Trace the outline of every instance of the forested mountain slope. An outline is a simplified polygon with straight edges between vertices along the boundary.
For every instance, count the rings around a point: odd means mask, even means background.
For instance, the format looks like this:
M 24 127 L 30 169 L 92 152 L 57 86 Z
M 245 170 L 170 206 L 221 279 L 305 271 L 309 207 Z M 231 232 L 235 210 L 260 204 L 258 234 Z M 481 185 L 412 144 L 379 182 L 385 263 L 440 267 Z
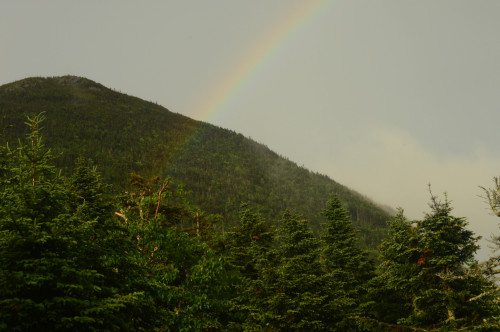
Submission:
M 26 132 L 26 116 L 44 111 L 46 116 L 42 132 L 46 145 L 52 148 L 53 152 L 61 155 L 56 161 L 58 168 L 69 171 L 79 156 L 92 159 L 107 182 L 113 184 L 115 191 L 127 190 L 130 172 L 139 174 L 146 178 L 172 176 L 176 184 L 184 184 L 186 189 L 190 191 L 190 200 L 204 211 L 222 214 L 223 220 L 221 227 L 226 228 L 237 220 L 237 214 L 241 203 L 248 202 L 270 222 L 279 219 L 280 212 L 287 208 L 292 209 L 308 218 L 316 232 L 320 229 L 321 218 L 319 214 L 332 192 L 339 197 L 351 214 L 355 224 L 360 230 L 361 243 L 370 248 L 374 248 L 385 234 L 385 222 L 389 214 L 362 196 L 326 176 L 311 172 L 280 156 L 263 145 L 232 131 L 224 129 L 171 112 L 159 105 L 117 92 L 85 78 L 66 76 L 50 78 L 29 78 L 0 87 L 0 128 L 2 132 L 1 140 L 12 142 Z

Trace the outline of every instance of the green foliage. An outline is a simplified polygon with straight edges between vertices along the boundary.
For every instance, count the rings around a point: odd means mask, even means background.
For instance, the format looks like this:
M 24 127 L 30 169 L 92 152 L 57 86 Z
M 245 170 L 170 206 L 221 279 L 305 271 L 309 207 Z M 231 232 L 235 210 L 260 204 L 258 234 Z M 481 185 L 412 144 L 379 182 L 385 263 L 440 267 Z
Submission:
M 466 229 L 467 223 L 465 219 L 452 216 L 450 204 L 447 200 L 443 203 L 439 202 L 436 197 L 432 196 L 431 212 L 423 220 L 412 222 L 406 220 L 401 212 L 389 224 L 389 238 L 383 242 L 381 249 L 382 263 L 379 267 L 379 274 L 373 283 L 372 296 L 377 303 L 372 307 L 374 316 L 381 322 L 419 328 L 447 330 L 479 328 L 495 323 L 487 319 L 495 316 L 497 307 L 493 302 L 495 295 L 495 285 L 487 279 L 478 267 L 473 255 L 478 247 L 476 243 L 478 239 L 472 232 Z
M 86 161 L 82 158 L 78 158 L 74 171 L 67 184 L 70 194 L 70 208 L 86 218 L 92 220 L 96 219 L 102 222 L 104 222 L 111 217 L 112 207 L 112 202 L 106 192 L 106 187 L 103 183 L 100 174 L 97 172 L 96 167 L 91 167 L 87 166 L 87 163 L 92 163 Z
M 79 156 L 94 161 L 106 181 L 112 184 L 117 192 L 130 189 L 127 179 L 130 172 L 141 174 L 147 179 L 159 175 L 162 179 L 168 175 L 191 190 L 190 202 L 209 214 L 220 214 L 222 218 L 216 227 L 224 233 L 237 222 L 240 202 L 248 202 L 269 222 L 279 219 L 282 211 L 291 207 L 309 219 L 315 234 L 319 232 L 321 219 L 319 213 L 323 209 L 324 199 L 334 192 L 345 205 L 360 231 L 358 235 L 363 247 L 374 249 L 385 235 L 385 224 L 388 214 L 365 198 L 323 175 L 313 173 L 276 154 L 264 146 L 244 137 L 240 134 L 181 116 L 155 104 L 113 91 L 87 79 L 70 76 L 50 78 L 29 78 L 0 87 L 0 129 L 12 125 L 6 130 L 4 139 L 12 141 L 25 132 L 24 122 L 25 114 L 36 114 L 41 109 L 46 111 L 47 118 L 44 132 L 47 142 L 60 157 L 55 162 L 65 175 L 70 175 Z
M 275 252 L 275 267 L 262 270 L 262 291 L 259 295 L 264 298 L 261 303 L 261 326 L 266 326 L 273 330 L 310 330 L 319 331 L 334 330 L 342 326 L 337 325 L 342 322 L 344 313 L 342 308 L 346 303 L 337 281 L 324 273 L 319 259 L 320 243 L 314 236 L 310 230 L 307 221 L 286 210 L 281 221 L 279 231 L 279 246 Z
M 81 205 L 71 205 L 68 199 L 71 195 L 52 165 L 52 152 L 44 147 L 40 134 L 40 124 L 44 118 L 42 114 L 29 119 L 30 132 L 27 136 L 26 143 L 20 143 L 16 149 L 2 148 L 1 154 L 3 176 L 0 181 L 0 266 L 0 330 L 19 331 L 39 329 L 53 331 L 74 329 L 81 330 L 132 330 L 141 325 L 135 320 L 134 309 L 141 307 L 141 292 L 135 292 L 127 287 L 131 277 L 124 268 L 128 265 L 112 260 L 124 254 L 122 245 L 113 248 L 107 240 L 113 238 L 112 244 L 118 243 L 121 236 L 111 229 L 99 229 L 97 221 L 82 213 Z M 110 235 L 106 238 L 100 238 L 105 233 Z
M 374 301 L 372 304 L 371 312 L 378 321 L 392 324 L 396 324 L 401 317 L 406 317 L 411 313 L 412 298 L 412 294 L 418 291 L 419 285 L 413 282 L 419 271 L 418 261 L 419 257 L 418 239 L 412 222 L 407 220 L 403 214 L 403 210 L 399 210 L 398 214 L 388 221 L 389 231 L 389 237 L 383 241 L 380 250 L 381 254 L 377 277 L 371 281 L 371 297 Z
M 239 276 L 239 282 L 236 286 L 236 296 L 231 302 L 231 310 L 233 314 L 233 321 L 228 328 L 230 330 L 255 330 L 261 327 L 263 311 L 262 308 L 263 302 L 266 296 L 263 292 L 263 279 L 267 270 L 272 269 L 274 265 L 272 259 L 275 242 L 276 233 L 275 229 L 265 222 L 261 216 L 251 210 L 248 204 L 242 204 L 240 210 L 240 215 L 239 224 L 233 227 L 225 237 L 224 253 L 228 261 Z
M 158 176 L 144 177 L 131 173 L 131 191 L 113 198 L 90 162 L 80 157 L 70 178 L 62 177 L 52 164 L 52 152 L 44 146 L 40 133 L 43 114 L 27 119 L 31 130 L 24 141 L 14 148 L 0 144 L 0 331 L 50 330 L 117 331 L 305 331 L 411 331 L 452 330 L 495 331 L 499 329 L 498 288 L 484 273 L 494 274 L 489 267 L 485 270 L 474 259 L 478 239 L 467 227 L 466 219 L 452 216 L 449 201 L 442 203 L 432 196 L 431 212 L 421 221 L 408 221 L 401 211 L 388 222 L 389 236 L 380 246 L 381 262 L 374 275 L 373 264 L 366 252 L 358 247 L 358 239 L 349 213 L 336 195 L 332 195 L 322 214 L 326 221 L 320 237 L 315 236 L 307 220 L 287 209 L 275 227 L 246 204 L 241 205 L 239 222 L 221 237 L 214 230 L 221 217 L 203 211 L 188 202 L 189 192 L 168 177 L 162 182 Z
M 142 286 L 153 305 L 154 312 L 148 319 L 155 320 L 156 327 L 165 330 L 191 331 L 195 330 L 220 330 L 229 320 L 229 301 L 233 295 L 232 285 L 233 281 L 225 260 L 216 254 L 203 240 L 204 236 L 190 231 L 178 221 L 190 216 L 188 212 L 189 207 L 181 206 L 172 207 L 174 194 L 168 190 L 166 180 L 157 192 L 148 185 L 144 187 L 140 195 L 131 194 L 131 197 L 122 208 L 125 212 L 122 217 L 126 222 L 129 230 L 141 254 L 138 258 L 138 263 L 148 278 Z M 132 178 L 140 183 L 148 183 L 140 180 L 135 174 Z
M 321 238 L 323 242 L 323 248 L 322 253 L 325 263 L 326 268 L 330 271 L 334 271 L 339 269 L 348 273 L 350 281 L 355 288 L 372 278 L 374 274 L 374 264 L 369 258 L 367 252 L 359 248 L 359 244 L 356 236 L 357 230 L 353 227 L 351 219 L 347 211 L 342 205 L 342 204 L 334 194 L 328 202 L 326 208 L 323 212 L 323 216 L 328 220 L 322 233 Z
M 255 280 L 258 276 L 257 267 L 260 259 L 264 258 L 272 248 L 275 238 L 275 232 L 274 228 L 264 221 L 260 215 L 252 211 L 247 204 L 242 204 L 240 212 L 240 223 L 231 230 L 226 237 L 229 254 L 229 262 L 239 270 L 243 276 L 251 280 Z
M 342 310 L 345 316 L 342 323 L 342 328 L 352 328 L 357 326 L 358 317 L 361 313 L 360 308 L 366 294 L 366 288 L 367 282 L 373 278 L 375 274 L 373 261 L 369 258 L 368 253 L 360 248 L 356 236 L 356 231 L 353 227 L 351 219 L 347 211 L 336 196 L 333 194 L 322 214 L 328 220 L 325 225 L 325 229 L 321 236 L 322 244 L 321 254 L 324 267 L 327 274 L 340 285 L 336 286 L 342 290 L 344 303 Z

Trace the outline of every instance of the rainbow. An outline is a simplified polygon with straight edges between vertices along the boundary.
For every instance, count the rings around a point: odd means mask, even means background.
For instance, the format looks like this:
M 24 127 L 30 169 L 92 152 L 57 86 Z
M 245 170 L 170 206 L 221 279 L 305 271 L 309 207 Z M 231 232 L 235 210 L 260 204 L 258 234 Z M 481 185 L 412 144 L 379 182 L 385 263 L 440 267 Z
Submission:
M 299 5 L 295 7 L 290 11 L 271 28 L 267 31 L 265 36 L 258 40 L 241 58 L 236 61 L 234 65 L 229 67 L 226 71 L 213 86 L 215 87 L 203 98 L 201 103 L 196 106 L 191 114 L 194 119 L 215 123 L 227 109 L 229 104 L 233 101 L 244 91 L 247 86 L 264 72 L 266 64 L 272 61 L 282 49 L 294 39 L 298 33 L 302 30 L 319 15 L 334 1 L 330 0 L 300 0 Z

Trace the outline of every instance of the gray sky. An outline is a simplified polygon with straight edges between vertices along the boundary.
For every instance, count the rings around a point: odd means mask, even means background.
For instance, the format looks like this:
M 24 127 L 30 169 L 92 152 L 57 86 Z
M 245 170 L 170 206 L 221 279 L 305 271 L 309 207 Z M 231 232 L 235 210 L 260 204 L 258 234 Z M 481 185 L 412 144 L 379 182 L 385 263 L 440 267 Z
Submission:
M 193 1 L 35 1 L 3 0 L 0 5 L 0 85 L 32 76 L 56 76 L 69 74 L 83 76 L 119 91 L 161 104 L 172 111 L 243 133 L 305 167 L 325 174 L 383 204 L 403 207 L 410 218 L 421 218 L 429 200 L 427 184 L 431 183 L 435 195 L 446 191 L 453 202 L 455 215 L 467 217 L 472 230 L 486 238 L 493 234 L 500 235 L 497 218 L 489 214 L 477 185 L 490 186 L 492 177 L 499 175 L 498 128 L 500 121 L 500 2 L 476 0 L 380 1 L 231 0 Z M 486 257 L 489 250 L 483 247 L 479 258 Z

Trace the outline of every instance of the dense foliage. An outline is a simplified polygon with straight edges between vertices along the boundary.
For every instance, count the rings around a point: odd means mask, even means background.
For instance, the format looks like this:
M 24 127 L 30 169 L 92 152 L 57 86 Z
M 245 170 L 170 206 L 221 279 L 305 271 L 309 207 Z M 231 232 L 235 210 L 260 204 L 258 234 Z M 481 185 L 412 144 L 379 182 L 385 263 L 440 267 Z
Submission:
M 385 327 L 391 326 L 416 327 L 426 330 L 490 330 L 495 331 L 499 329 L 498 312 L 498 291 L 488 271 L 481 268 L 474 259 L 474 253 L 478 248 L 477 239 L 471 231 L 466 229 L 467 223 L 465 219 L 452 216 L 449 201 L 441 202 L 432 195 L 431 211 L 424 220 L 408 221 L 401 212 L 389 222 L 389 236 L 383 243 L 380 249 L 382 261 L 378 268 L 377 275 L 371 282 L 372 314 Z
M 39 128 L 44 114 L 28 119 L 31 130 L 15 150 L 2 145 L 0 159 L 2 173 L 0 219 L 0 258 L 2 265 L 0 276 L 0 330 L 25 331 L 39 329 L 57 331 L 72 329 L 83 330 L 177 330 L 182 331 L 205 330 L 329 330 L 358 327 L 353 314 L 360 304 L 333 271 L 341 270 L 342 266 L 330 262 L 328 255 L 322 256 L 322 242 L 314 236 L 306 220 L 287 210 L 274 228 L 246 205 L 241 206 L 239 223 L 224 237 L 212 230 L 217 218 L 203 213 L 186 201 L 183 189 L 169 187 L 170 179 L 160 182 L 158 178 L 147 180 L 136 174 L 131 177 L 133 191 L 114 197 L 114 204 L 94 167 L 88 167 L 84 159 L 79 159 L 72 176 L 64 179 L 53 167 L 51 150 L 44 147 Z M 346 235 L 356 252 L 347 272 L 356 271 L 359 254 L 365 257 L 353 237 Z M 350 223 L 343 211 L 345 230 Z M 332 224 L 336 217 L 325 213 Z M 366 269 L 366 263 L 357 267 Z M 330 227 L 329 235 L 336 231 Z
M 110 191 L 91 162 L 83 158 L 78 159 L 69 177 L 61 174 L 54 165 L 54 154 L 45 145 L 40 132 L 44 113 L 28 118 L 29 130 L 24 140 L 0 146 L 0 331 L 214 331 L 500 331 L 499 294 L 491 264 L 479 265 L 474 258 L 478 238 L 468 229 L 466 219 L 452 216 L 450 203 L 431 195 L 431 210 L 423 220 L 407 221 L 402 211 L 388 221 L 389 234 L 380 247 L 380 264 L 376 266 L 359 244 L 350 214 L 337 195 L 333 194 L 323 208 L 321 236 L 315 236 L 306 218 L 288 208 L 283 211 L 280 220 L 269 222 L 249 204 L 239 204 L 239 216 L 225 234 L 215 231 L 221 217 L 205 212 L 187 199 L 185 189 L 170 178 L 146 177 L 133 173 L 129 176 L 130 190 L 120 194 Z
M 7 147 L 1 147 L 2 173 L 0 180 L 0 268 L 0 329 L 8 331 L 90 329 L 132 330 L 141 325 L 141 313 L 144 308 L 144 293 L 132 286 L 141 276 L 142 272 L 128 256 L 133 254 L 136 248 L 129 238 L 125 228 L 106 216 L 104 199 L 97 197 L 100 188 L 83 176 L 80 168 L 70 186 L 66 186 L 51 164 L 52 152 L 44 147 L 38 128 L 41 117 L 30 119 L 32 131 L 28 136 L 25 143 L 12 150 Z
M 6 141 L 14 142 L 26 132 L 24 124 L 26 115 L 32 116 L 45 110 L 47 118 L 44 124 L 44 135 L 46 142 L 59 157 L 55 160 L 56 166 L 66 175 L 70 175 L 79 156 L 92 160 L 102 174 L 104 180 L 113 185 L 116 193 L 129 189 L 128 174 L 133 172 L 149 179 L 155 176 L 170 177 L 190 190 L 190 201 L 208 213 L 221 215 L 222 219 L 218 226 L 220 231 L 228 231 L 237 219 L 241 202 L 248 202 L 269 222 L 279 219 L 282 211 L 290 207 L 308 219 L 315 234 L 319 234 L 321 221 L 320 213 L 324 206 L 325 198 L 334 192 L 345 205 L 360 231 L 358 237 L 364 248 L 375 249 L 385 235 L 385 221 L 389 214 L 365 198 L 323 175 L 313 173 L 276 154 L 263 145 L 244 137 L 243 135 L 173 113 L 158 105 L 108 89 L 101 85 L 83 78 L 67 76 L 51 78 L 29 78 L 0 87 L 0 126 Z

